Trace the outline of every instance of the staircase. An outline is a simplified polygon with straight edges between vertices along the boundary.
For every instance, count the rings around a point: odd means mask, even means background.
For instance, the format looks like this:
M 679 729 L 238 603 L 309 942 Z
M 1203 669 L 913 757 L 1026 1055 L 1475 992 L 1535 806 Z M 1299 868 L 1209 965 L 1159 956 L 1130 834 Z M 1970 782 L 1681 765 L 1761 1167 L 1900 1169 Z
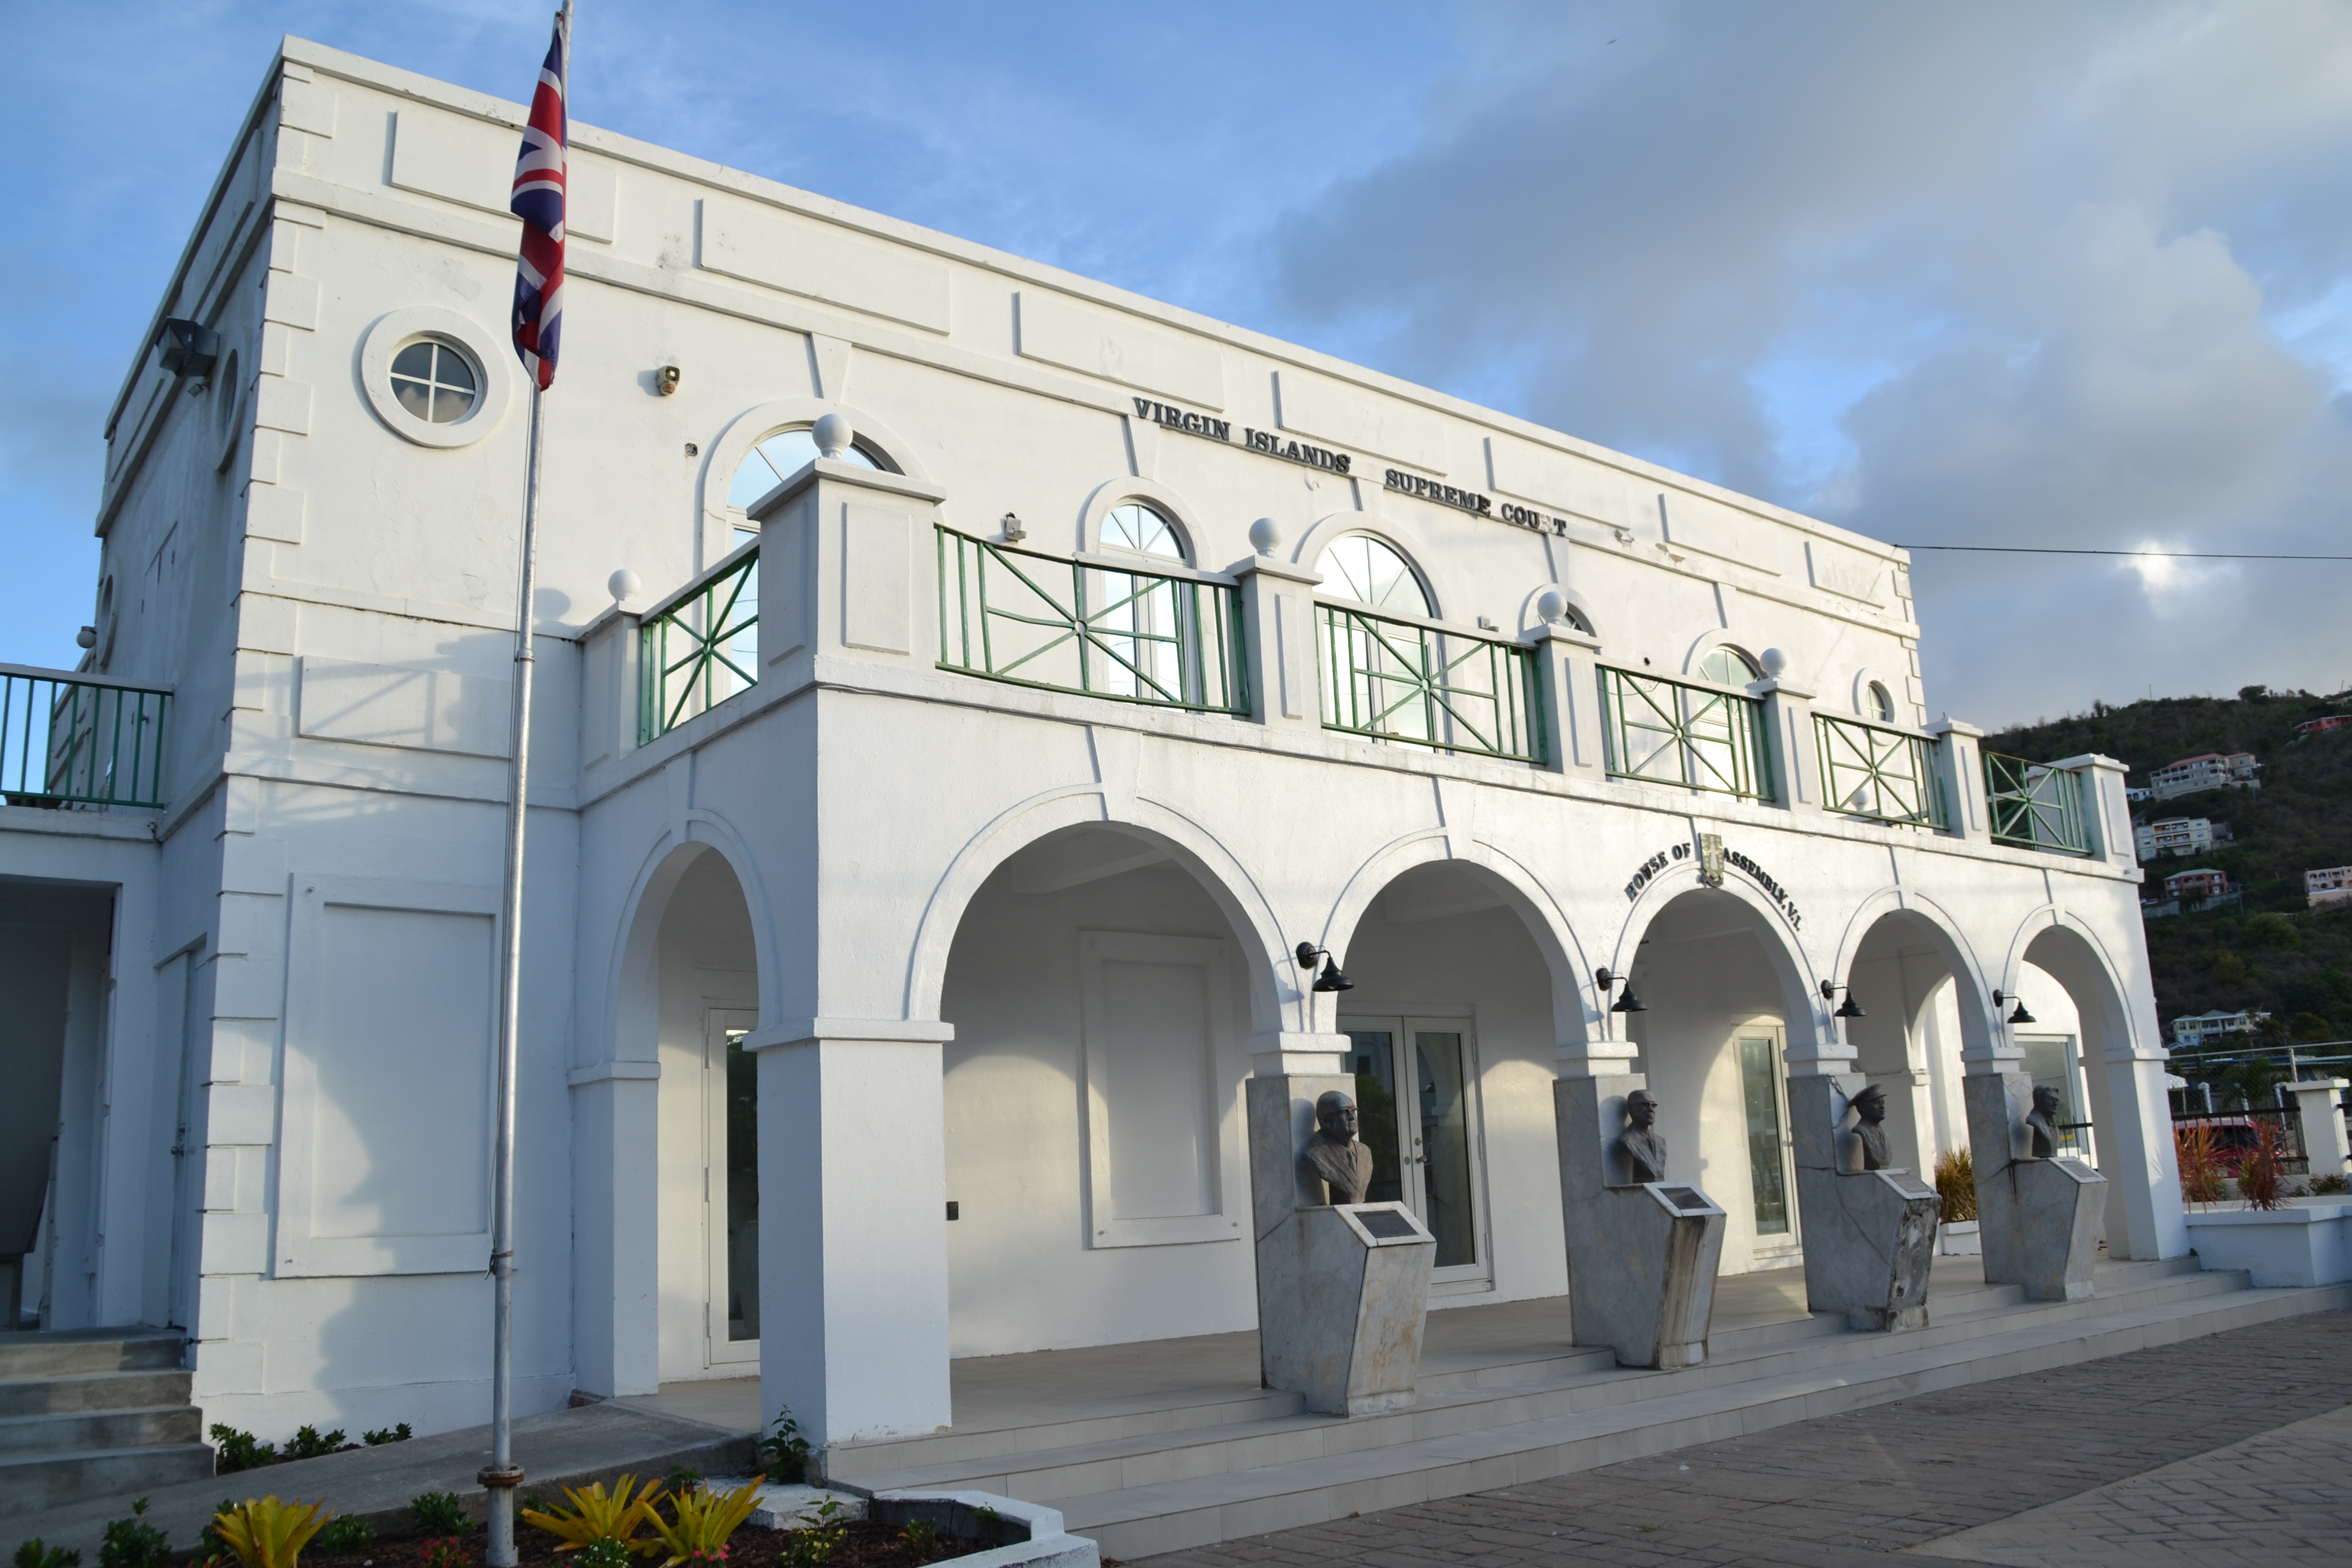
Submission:
M 2257 1291 L 2242 1273 L 2200 1272 L 2193 1260 L 2101 1264 L 2092 1300 L 2026 1303 L 2018 1288 L 1984 1286 L 1972 1259 L 1939 1259 L 1927 1329 L 1894 1335 L 1850 1332 L 1840 1317 L 1801 1315 L 1717 1330 L 1705 1366 L 1664 1372 L 1618 1369 L 1609 1352 L 1555 1344 L 1425 1359 L 1418 1405 L 1410 1410 L 1349 1420 L 1304 1415 L 1297 1395 L 1233 1386 L 1090 1411 L 1048 1394 L 1030 1420 L 835 1449 L 827 1456 L 829 1476 L 864 1492 L 908 1488 L 984 1490 L 1053 1505 L 1107 1556 L 1129 1559 L 1438 1498 L 1510 1486 L 1905 1397 L 2121 1352 L 2309 1311 L 2352 1307 L 2352 1286 Z M 1075 1389 L 1096 1356 L 1104 1373 L 1118 1370 L 1107 1352 L 1062 1352 L 1060 1379 Z M 1565 1302 L 1549 1306 L 1565 1338 Z
M 181 1368 L 184 1337 L 174 1331 L 121 1329 L 56 1332 L 0 1332 L 0 1520 L 117 1493 L 126 1501 L 149 1489 L 213 1475 L 214 1453 L 201 1439 L 201 1413 L 189 1405 L 191 1375 Z

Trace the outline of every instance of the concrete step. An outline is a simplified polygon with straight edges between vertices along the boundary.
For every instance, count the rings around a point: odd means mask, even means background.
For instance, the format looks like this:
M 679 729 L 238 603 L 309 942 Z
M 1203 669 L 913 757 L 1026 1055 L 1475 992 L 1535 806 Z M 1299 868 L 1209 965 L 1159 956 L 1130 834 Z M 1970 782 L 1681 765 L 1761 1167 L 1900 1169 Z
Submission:
M 72 1412 L 0 1419 L 0 1457 L 28 1455 L 68 1456 L 79 1453 L 113 1451 L 199 1442 L 203 1435 L 200 1413 L 184 1403 L 147 1408 Z
M 132 1409 L 187 1404 L 191 1391 L 192 1374 L 184 1370 L 94 1373 L 78 1373 L 14 1382 L 0 1382 L 0 1418 L 117 1409 Z
M 175 1330 L 115 1329 L 81 1331 L 0 1332 L 0 1384 L 83 1373 L 178 1369 L 182 1364 L 184 1336 Z
M 1516 1383 L 1424 1378 L 1414 1407 L 1343 1423 L 1305 1414 L 1295 1395 L 1279 1409 L 1260 1409 L 1234 1421 L 1179 1429 L 1111 1431 L 1074 1441 L 1048 1441 L 1042 1427 L 978 1434 L 961 1447 L 920 1440 L 895 1446 L 906 1461 L 892 1468 L 832 1466 L 831 1475 L 861 1489 L 971 1488 L 1036 1501 L 1051 1501 L 1098 1489 L 1287 1462 L 1323 1452 L 1330 1442 L 1343 1440 L 1355 1450 L 1389 1446 L 1837 1367 L 1861 1365 L 1932 1347 L 1960 1345 L 1996 1333 L 2080 1321 L 2118 1310 L 2199 1300 L 2246 1289 L 2244 1275 L 2188 1273 L 2160 1266 L 2103 1270 L 2105 1296 L 2086 1300 L 1990 1308 L 1903 1334 L 1856 1334 L 1839 1317 L 1825 1315 L 1711 1335 L 1709 1361 L 1701 1366 L 1658 1372 L 1618 1368 L 1606 1350 L 1507 1364 L 1560 1368 L 1558 1376 Z M 2001 1300 L 2009 1287 L 1979 1293 L 1988 1300 Z
M 142 1447 L 65 1454 L 56 1453 L 0 1457 L 0 1519 L 11 1519 L 89 1499 L 115 1496 L 127 1500 L 163 1487 L 210 1478 L 214 1475 L 214 1450 L 199 1441 L 160 1447 Z
M 1489 1426 L 1379 1447 L 1356 1447 L 1357 1423 L 1324 1421 L 1324 1451 L 1315 1456 L 1064 1496 L 1056 1501 L 1072 1531 L 1097 1539 L 1105 1556 L 1133 1558 L 1443 1497 L 1517 1484 L 1941 1389 L 1996 1379 L 2312 1311 L 2352 1307 L 2352 1285 L 2305 1290 L 2236 1290 L 2147 1305 L 2108 1302 L 2109 1311 L 2092 1318 L 2049 1316 L 2007 1331 L 1931 1344 L 1921 1336 L 1852 1336 L 1852 1341 L 1893 1342 L 1899 1350 L 1862 1363 L 1797 1371 L 1501 1426 Z

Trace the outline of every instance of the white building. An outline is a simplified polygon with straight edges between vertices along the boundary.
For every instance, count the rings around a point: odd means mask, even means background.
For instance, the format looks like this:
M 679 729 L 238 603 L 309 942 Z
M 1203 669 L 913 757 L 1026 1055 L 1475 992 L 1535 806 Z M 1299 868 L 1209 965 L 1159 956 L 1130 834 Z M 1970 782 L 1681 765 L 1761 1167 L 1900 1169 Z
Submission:
M 2195 1046 L 2206 1044 L 2231 1036 L 2250 1035 L 2272 1016 L 2267 1011 L 2242 1010 L 2231 1014 L 2217 1011 L 2200 1015 L 2177 1016 L 2172 1021 L 2173 1037 L 2176 1046 Z
M 2144 864 L 2161 855 L 2183 856 L 2210 850 L 2217 841 L 2213 824 L 2206 817 L 2173 817 L 2135 826 L 2135 838 L 2138 859 Z
M 752 1373 L 824 1443 L 950 1424 L 950 1358 L 1195 1334 L 1254 1324 L 1241 1089 L 1250 1072 L 1353 1064 L 1385 1184 L 1421 1208 L 1441 1240 L 1433 1306 L 1559 1296 L 1567 1288 L 1550 1081 L 1636 1066 L 1658 1092 L 1677 1168 L 1729 1208 L 1729 1272 L 1798 1262 L 1806 1226 L 1785 1164 L 1787 1078 L 1860 1072 L 1895 1087 L 1889 1130 L 1913 1166 L 1967 1142 L 1963 1075 L 2023 1069 L 1995 992 L 2030 1000 L 2096 1129 L 2116 1257 L 2186 1254 L 2120 763 L 2088 756 L 1988 772 L 1967 724 L 1928 723 L 1903 552 L 1485 408 L 947 236 L 580 125 L 562 374 L 548 400 L 520 1120 L 519 1406 Z M 278 1437 L 299 1422 L 438 1430 L 485 1419 L 493 996 L 526 393 L 503 331 L 517 226 L 504 210 L 519 107 L 291 40 L 268 79 L 157 312 L 218 334 L 208 378 L 133 363 L 109 426 L 94 648 L 67 693 L 170 692 L 59 725 L 106 809 L 0 807 L 15 1016 L 14 1096 L 1 1206 L 47 1323 L 184 1325 L 205 1416 Z M 1301 943 L 1338 958 L 1355 989 L 1315 993 Z M 812 424 L 845 415 L 856 449 L 814 461 Z M 1601 968 L 1632 975 L 1648 1011 L 1612 1014 Z M 1849 985 L 1868 1017 L 1841 1026 L 1823 984 Z
M 2352 866 L 2306 870 L 2304 874 L 2306 888 L 2307 907 L 2317 908 L 2352 900 Z
M 2228 787 L 2260 789 L 2257 773 L 2261 765 L 2252 752 L 2205 753 L 2174 762 L 2151 773 L 2149 793 L 2152 799 L 2162 800 L 2206 790 Z

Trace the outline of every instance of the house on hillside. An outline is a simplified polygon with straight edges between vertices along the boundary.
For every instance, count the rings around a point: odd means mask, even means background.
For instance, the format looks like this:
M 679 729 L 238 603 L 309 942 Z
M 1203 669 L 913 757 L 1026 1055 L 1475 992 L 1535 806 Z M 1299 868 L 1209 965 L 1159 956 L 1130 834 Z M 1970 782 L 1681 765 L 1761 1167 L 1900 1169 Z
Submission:
M 2175 1017 L 2171 1025 L 2175 1047 L 2206 1045 L 2229 1037 L 2251 1035 L 2273 1016 L 2268 1011 L 2242 1010 L 2233 1013 L 2214 1012 Z
M 2161 800 L 2214 788 L 2261 788 L 2256 774 L 2261 765 L 2252 752 L 2241 752 L 2231 753 L 2204 753 L 2177 761 L 2150 773 L 2150 798 Z
M 2194 868 L 2166 877 L 2163 886 L 2165 897 L 2168 899 L 2197 899 L 2219 896 L 2230 890 L 2229 878 L 2224 871 L 2212 868 Z
M 2352 726 L 2352 715 L 2336 714 L 2325 716 L 2299 723 L 2295 726 L 2298 739 L 2305 738 Z
M 2135 825 L 2135 839 L 2139 860 L 2145 865 L 2161 855 L 2184 856 L 2209 851 L 2220 838 L 2214 824 L 2207 817 L 2174 817 Z
M 2352 900 L 2352 866 L 2316 869 L 2306 869 L 2304 873 L 2308 908 L 2319 908 Z

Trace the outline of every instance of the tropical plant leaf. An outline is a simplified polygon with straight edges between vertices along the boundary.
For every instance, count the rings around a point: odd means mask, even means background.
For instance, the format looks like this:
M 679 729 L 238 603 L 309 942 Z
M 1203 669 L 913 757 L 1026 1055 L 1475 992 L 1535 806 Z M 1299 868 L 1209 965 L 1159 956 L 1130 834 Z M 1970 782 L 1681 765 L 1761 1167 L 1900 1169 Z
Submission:
M 561 1539 L 560 1552 L 577 1550 L 599 1540 L 614 1542 L 634 1554 L 647 1555 L 661 1548 L 660 1539 L 639 1537 L 640 1526 L 657 1520 L 653 1504 L 663 1494 L 662 1482 L 650 1479 L 637 1490 L 634 1473 L 619 1476 L 610 1495 L 601 1481 L 583 1489 L 564 1489 L 572 1506 L 545 1511 L 526 1508 L 521 1513 L 522 1520 Z
M 327 1512 L 323 1500 L 310 1503 L 285 1503 L 273 1495 L 257 1500 L 249 1499 L 235 1508 L 224 1510 L 215 1516 L 214 1528 L 244 1568 L 296 1568 L 301 1548 L 334 1516 Z

